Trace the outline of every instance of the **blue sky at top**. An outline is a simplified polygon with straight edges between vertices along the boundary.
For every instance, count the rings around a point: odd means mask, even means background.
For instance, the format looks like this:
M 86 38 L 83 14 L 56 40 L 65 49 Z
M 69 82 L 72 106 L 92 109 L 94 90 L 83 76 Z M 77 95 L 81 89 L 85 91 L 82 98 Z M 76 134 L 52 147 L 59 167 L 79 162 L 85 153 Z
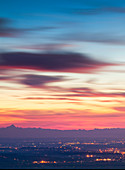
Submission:
M 64 48 L 64 50 L 70 50 L 78 52 L 85 52 L 89 53 L 94 56 L 100 57 L 100 50 L 101 48 L 102 57 L 106 56 L 115 60 L 115 57 L 112 56 L 119 53 L 119 60 L 122 61 L 124 60 L 122 55 L 119 49 L 123 48 L 125 43 L 125 31 L 124 33 L 125 25 L 125 20 L 124 22 L 125 14 L 125 1 L 123 0 L 76 0 L 66 0 L 62 1 L 56 0 L 52 1 L 52 0 L 17 0 L 1 0 L 0 10 L 0 14 L 1 18 L 5 18 L 11 21 L 7 23 L 7 27 L 18 29 L 21 33 L 21 29 L 27 29 L 27 31 L 24 31 L 17 36 L 11 37 L 1 38 L 3 42 L 2 46 L 4 50 L 12 47 L 10 46 L 19 46 L 45 44 L 59 43 L 60 44 L 72 44 L 74 48 L 68 47 Z M 104 54 L 103 50 L 109 52 L 108 47 L 111 47 L 110 53 Z M 116 47 L 117 51 L 112 50 L 112 47 Z M 98 46 L 100 46 L 99 50 Z M 124 49 L 121 50 L 124 51 Z

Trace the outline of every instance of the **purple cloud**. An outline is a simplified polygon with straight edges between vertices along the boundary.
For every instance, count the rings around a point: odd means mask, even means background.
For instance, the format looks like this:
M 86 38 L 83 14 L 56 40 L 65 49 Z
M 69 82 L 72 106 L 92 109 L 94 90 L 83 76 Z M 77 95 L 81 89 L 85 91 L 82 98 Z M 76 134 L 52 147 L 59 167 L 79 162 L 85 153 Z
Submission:
M 112 66 L 116 65 L 116 64 L 100 61 L 93 59 L 82 54 L 76 53 L 34 53 L 16 52 L 10 52 L 6 53 L 2 53 L 1 56 L 0 68 L 3 69 L 31 69 L 44 71 L 65 72 L 87 73 L 92 73 L 98 69 L 99 69 L 106 66 Z
M 49 83 L 61 81 L 65 80 L 63 76 L 53 76 L 39 75 L 27 74 L 29 75 L 26 75 L 22 76 L 23 79 L 19 81 L 21 84 L 27 85 L 31 87 L 36 88 L 42 87 L 48 84 Z

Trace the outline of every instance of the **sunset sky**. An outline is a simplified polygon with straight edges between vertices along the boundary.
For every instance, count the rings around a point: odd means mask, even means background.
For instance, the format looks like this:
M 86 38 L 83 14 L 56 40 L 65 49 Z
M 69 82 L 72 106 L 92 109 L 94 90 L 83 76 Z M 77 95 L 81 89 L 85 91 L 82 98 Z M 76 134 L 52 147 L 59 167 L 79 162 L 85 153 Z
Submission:
M 55 129 L 83 129 L 106 128 L 125 128 L 125 0 L 39 0 L 1 0 L 0 3 L 0 127 L 5 127 L 13 124 L 19 127 L 37 127 Z

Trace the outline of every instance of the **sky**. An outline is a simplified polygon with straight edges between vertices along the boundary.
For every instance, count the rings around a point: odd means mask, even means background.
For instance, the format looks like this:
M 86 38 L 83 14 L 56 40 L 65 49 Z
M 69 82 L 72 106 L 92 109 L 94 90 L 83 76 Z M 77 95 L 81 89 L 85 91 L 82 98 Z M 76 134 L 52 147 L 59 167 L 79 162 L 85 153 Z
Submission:
M 69 129 L 84 129 L 88 130 L 98 128 L 125 128 L 125 66 L 125 0 L 62 0 L 64 1 L 55 0 L 0 0 L 0 127 L 5 127 L 13 124 L 19 127 L 37 127 L 48 129 L 59 129 L 64 130 Z

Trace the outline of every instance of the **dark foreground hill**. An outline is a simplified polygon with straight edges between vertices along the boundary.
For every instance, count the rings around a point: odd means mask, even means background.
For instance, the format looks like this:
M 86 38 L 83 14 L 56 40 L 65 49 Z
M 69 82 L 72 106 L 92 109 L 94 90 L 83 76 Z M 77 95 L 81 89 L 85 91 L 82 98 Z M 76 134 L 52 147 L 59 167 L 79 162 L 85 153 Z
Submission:
M 33 128 L 24 128 L 16 127 L 13 125 L 10 126 L 5 128 L 0 128 L 0 138 L 54 138 L 52 137 L 57 138 L 55 137 L 59 138 L 66 137 L 71 138 L 69 137 L 74 138 L 72 137 L 79 138 L 87 137 L 98 138 L 125 138 L 125 128 L 123 129 L 119 128 L 107 129 L 103 129 L 85 130 L 63 130 L 51 129 Z

